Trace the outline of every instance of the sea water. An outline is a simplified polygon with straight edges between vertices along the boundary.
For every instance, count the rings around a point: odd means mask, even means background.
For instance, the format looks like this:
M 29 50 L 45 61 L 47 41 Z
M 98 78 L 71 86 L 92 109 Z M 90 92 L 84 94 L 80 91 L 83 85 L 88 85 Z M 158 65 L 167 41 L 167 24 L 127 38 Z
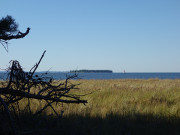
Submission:
M 78 79 L 88 79 L 86 80 L 93 79 L 180 79 L 180 73 L 78 73 Z M 62 72 L 50 72 L 45 76 L 53 78 L 55 80 L 62 80 L 67 78 L 68 76 L 73 75 L 74 75 L 74 73 Z M 0 80 L 6 79 L 7 77 L 7 73 L 5 72 L 0 72 Z M 43 72 L 37 72 L 36 74 L 40 76 L 45 73 Z

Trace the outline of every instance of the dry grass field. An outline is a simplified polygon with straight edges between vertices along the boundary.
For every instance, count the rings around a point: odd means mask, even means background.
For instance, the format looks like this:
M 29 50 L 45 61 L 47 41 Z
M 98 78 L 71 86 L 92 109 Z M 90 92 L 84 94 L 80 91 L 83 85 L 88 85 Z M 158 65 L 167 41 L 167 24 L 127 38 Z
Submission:
M 82 105 L 70 105 L 66 106 L 65 111 L 67 115 L 72 114 L 76 114 L 84 116 L 88 114 L 90 116 L 95 117 L 97 116 L 102 118 L 109 114 L 128 115 L 138 114 L 143 115 L 150 114 L 154 116 L 161 117 L 180 117 L 180 80 L 159 80 L 153 79 L 151 80 L 87 80 L 83 80 L 79 82 L 83 83 L 79 86 L 81 91 L 78 91 L 78 95 L 79 94 L 93 93 L 82 97 L 88 100 L 88 104 L 86 106 Z
M 81 83 L 79 86 L 80 90 L 70 91 L 79 95 L 85 95 L 80 98 L 88 100 L 88 102 L 86 105 L 80 104 L 64 104 L 56 107 L 59 112 L 64 111 L 63 117 L 61 119 L 57 119 L 54 113 L 50 107 L 40 116 L 36 118 L 32 119 L 30 112 L 22 112 L 19 117 L 20 121 L 21 129 L 25 130 L 34 129 L 38 130 L 42 129 L 43 134 L 68 134 L 72 135 L 87 134 L 100 134 L 104 135 L 113 134 L 131 135 L 138 134 L 136 135 L 143 134 L 141 135 L 150 134 L 163 134 L 176 135 L 180 134 L 180 80 L 168 80 L 150 79 L 146 80 L 134 79 L 124 79 L 120 80 L 72 80 L 72 84 Z M 33 111 L 38 110 L 43 103 L 37 100 L 32 100 L 33 104 L 31 107 Z M 27 101 L 21 101 L 20 104 L 23 109 L 23 103 Z M 48 130 L 44 132 L 44 128 L 53 130 Z

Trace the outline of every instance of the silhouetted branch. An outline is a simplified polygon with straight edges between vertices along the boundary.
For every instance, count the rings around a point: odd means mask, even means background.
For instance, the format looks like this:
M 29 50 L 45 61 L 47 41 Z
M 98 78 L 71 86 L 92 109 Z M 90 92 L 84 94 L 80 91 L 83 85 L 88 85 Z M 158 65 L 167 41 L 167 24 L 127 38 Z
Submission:
M 6 104 L 11 104 L 20 100 L 24 98 L 30 99 L 45 100 L 48 102 L 53 102 L 60 103 L 58 102 L 65 103 L 83 103 L 83 104 L 87 103 L 87 100 L 82 100 L 81 101 L 80 96 L 69 94 L 70 90 L 75 89 L 79 89 L 75 86 L 78 86 L 78 84 L 72 84 L 68 83 L 70 79 L 76 78 L 77 74 L 71 76 L 67 76 L 67 77 L 64 83 L 54 84 L 50 81 L 51 77 L 49 80 L 44 80 L 43 77 L 38 77 L 38 75 L 34 75 L 46 51 L 44 51 L 38 63 L 27 73 L 24 72 L 21 66 L 18 61 L 11 61 L 11 67 L 8 69 L 10 70 L 8 83 L 6 87 L 0 88 L 0 95 L 5 95 L 5 99 Z M 36 93 L 33 93 L 32 89 L 36 89 Z M 50 107 L 52 108 L 51 104 Z M 29 101 L 28 104 L 30 104 Z
M 61 103 L 67 103 L 67 104 L 71 103 L 80 104 L 78 103 L 86 104 L 88 100 L 82 100 L 81 101 L 80 96 L 73 94 L 68 93 L 72 90 L 79 89 L 76 87 L 80 84 L 71 84 L 69 81 L 78 77 L 77 74 L 75 74 L 71 76 L 67 76 L 65 81 L 64 82 L 54 83 L 52 80 L 52 78 L 48 78 L 42 75 L 43 76 L 34 75 L 45 54 L 46 51 L 44 51 L 38 62 L 31 68 L 29 72 L 24 72 L 22 67 L 21 66 L 18 61 L 15 60 L 10 62 L 10 67 L 8 68 L 9 72 L 9 80 L 5 81 L 3 87 L 0 88 L 0 101 L 4 107 L 8 116 L 9 116 L 10 122 L 13 130 L 15 131 L 13 126 L 11 117 L 11 113 L 8 107 L 12 106 L 12 108 L 15 108 L 14 105 L 18 105 L 18 111 L 20 111 L 19 105 L 19 101 L 23 99 L 27 99 L 28 101 L 26 107 L 26 108 L 30 114 L 32 112 L 30 107 L 31 103 L 31 99 L 40 100 L 44 100 L 47 104 L 38 110 L 33 114 L 34 117 L 40 114 L 46 109 L 47 109 L 49 106 L 58 117 L 58 112 L 57 112 L 55 107 L 51 104 L 56 103 L 56 104 Z M 59 116 L 61 118 L 63 114 L 63 110 Z M 15 115 L 16 117 L 16 111 L 15 113 L 14 111 Z M 15 111 L 15 109 L 12 110 Z
M 7 80 L 2 83 L 0 90 L 0 108 L 5 108 L 1 110 L 8 116 L 10 124 L 10 128 L 12 128 L 12 132 L 9 134 L 16 134 L 17 128 L 16 130 L 15 125 L 13 117 L 18 116 L 21 110 L 26 111 L 28 110 L 28 113 L 31 113 L 34 117 L 43 112 L 46 108 L 50 107 L 58 117 L 58 113 L 53 103 L 56 103 L 56 105 L 61 105 L 58 103 L 73 103 L 77 104 L 82 103 L 84 104 L 87 103 L 87 100 L 81 100 L 80 97 L 74 94 L 68 94 L 72 90 L 77 89 L 78 84 L 70 84 L 69 80 L 77 78 L 77 73 L 71 76 L 67 76 L 66 80 L 64 82 L 54 83 L 52 78 L 46 77 L 47 73 L 40 75 L 42 76 L 35 75 L 35 73 L 44 56 L 46 51 L 44 51 L 39 60 L 30 70 L 29 72 L 24 72 L 19 62 L 15 60 L 10 61 L 10 65 L 7 71 L 9 72 Z M 17 39 L 24 38 L 29 33 L 30 29 L 28 26 L 27 31 L 23 33 L 18 30 L 18 25 L 15 21 L 11 16 L 8 15 L 0 20 L 0 45 L 1 43 L 7 52 L 8 50 L 8 41 L 13 39 Z M 32 114 L 31 107 L 32 100 L 37 100 L 44 101 L 48 104 L 46 104 L 38 110 Z M 25 107 L 22 109 L 20 109 L 19 101 L 24 100 L 22 99 L 27 99 L 25 103 Z M 34 131 L 28 131 L 23 134 L 30 133 L 34 133 Z M 60 112 L 60 118 L 63 114 L 63 111 Z
M 46 96 L 41 95 L 33 94 L 26 92 L 21 91 L 13 89 L 0 88 L 0 94 L 3 95 L 11 95 L 19 97 L 27 98 L 36 99 L 51 101 L 65 103 L 78 103 L 76 104 L 83 103 L 87 103 L 87 100 L 80 100 L 79 98 L 62 94 L 58 95 L 60 96 L 53 97 L 54 95 L 49 96 L 45 95 Z M 75 100 L 67 100 L 59 99 L 62 97 L 68 97 L 73 99 Z M 15 102 L 18 100 L 13 101 Z M 9 103 L 8 101 L 7 103 Z M 12 103 L 11 101 L 10 103 Z
M 5 41 L 14 39 L 18 39 L 23 38 L 29 33 L 30 29 L 29 27 L 28 27 L 25 33 L 19 32 L 17 33 L 19 34 L 13 35 L 0 35 L 0 39 Z
M 46 50 L 43 53 L 38 63 L 34 65 L 34 67 L 30 70 L 31 75 L 30 78 L 32 78 L 33 75 L 34 75 L 34 74 L 37 69 L 43 57 L 44 57 L 44 54 L 46 53 Z M 33 70 L 31 74 L 31 70 Z M 33 69 L 34 69 L 34 70 Z

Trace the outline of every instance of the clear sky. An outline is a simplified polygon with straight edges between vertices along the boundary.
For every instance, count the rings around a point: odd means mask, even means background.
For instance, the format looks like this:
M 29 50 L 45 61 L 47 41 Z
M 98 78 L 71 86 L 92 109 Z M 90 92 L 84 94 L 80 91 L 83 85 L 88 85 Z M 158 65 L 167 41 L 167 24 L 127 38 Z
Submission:
M 107 69 L 112 70 L 115 72 L 123 72 L 124 69 L 127 72 L 180 72 L 180 0 L 50 0 L 0 0 L 0 18 L 4 17 L 7 15 L 11 15 L 19 25 L 19 30 L 25 32 L 27 27 L 31 28 L 30 32 L 25 38 L 17 40 L 11 40 L 9 46 L 9 52 L 7 53 L 1 45 L 0 48 L 0 68 L 2 69 L 7 67 L 10 60 L 18 60 L 27 72 L 40 58 L 44 50 L 47 51 L 38 71 L 46 71 L 50 69 L 53 71 L 66 71 L 80 69 Z

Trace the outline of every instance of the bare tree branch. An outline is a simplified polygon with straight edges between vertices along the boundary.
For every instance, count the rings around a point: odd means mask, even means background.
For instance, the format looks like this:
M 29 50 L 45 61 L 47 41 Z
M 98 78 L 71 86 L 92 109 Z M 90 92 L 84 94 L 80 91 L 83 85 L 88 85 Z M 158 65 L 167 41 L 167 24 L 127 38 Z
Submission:
M 1 35 L 0 38 L 0 39 L 5 41 L 14 39 L 18 39 L 23 38 L 29 33 L 30 29 L 29 27 L 28 27 L 25 33 L 19 32 L 17 33 L 19 34 L 13 35 L 8 35 L 10 36 L 5 35 Z

